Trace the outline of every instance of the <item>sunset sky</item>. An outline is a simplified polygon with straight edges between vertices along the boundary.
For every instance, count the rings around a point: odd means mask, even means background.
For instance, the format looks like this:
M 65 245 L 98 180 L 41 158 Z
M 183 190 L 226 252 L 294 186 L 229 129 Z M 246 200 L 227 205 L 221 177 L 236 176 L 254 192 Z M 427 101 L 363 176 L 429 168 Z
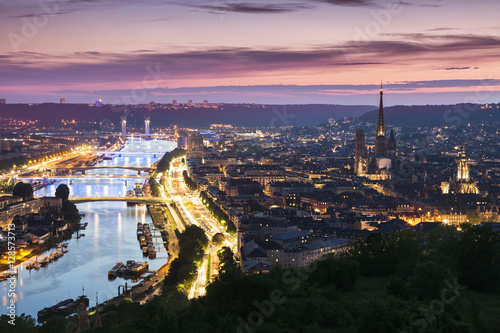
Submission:
M 8 103 L 43 102 L 56 102 L 65 97 L 68 103 L 89 103 L 101 98 L 104 103 L 135 103 L 185 101 L 234 102 L 280 103 L 378 104 L 377 93 L 382 79 L 386 93 L 386 104 L 440 104 L 469 102 L 488 103 L 500 101 L 500 0 L 420 0 L 416 1 L 340 0 L 228 1 L 110 0 L 0 0 L 0 98 L 6 98 Z

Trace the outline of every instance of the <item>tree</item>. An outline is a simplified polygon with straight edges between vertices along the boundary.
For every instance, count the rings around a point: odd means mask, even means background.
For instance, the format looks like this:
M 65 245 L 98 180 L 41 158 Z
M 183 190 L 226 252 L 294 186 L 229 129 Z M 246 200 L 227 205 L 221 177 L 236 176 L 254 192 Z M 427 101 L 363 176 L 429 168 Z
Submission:
M 359 273 L 359 262 L 350 257 L 336 257 L 332 255 L 329 255 L 317 261 L 317 270 L 310 278 L 313 283 L 315 282 L 322 286 L 333 285 L 339 290 L 344 291 L 352 291 Z
M 151 178 L 150 178 L 148 182 L 149 182 L 151 195 L 154 197 L 161 197 L 161 191 L 160 186 L 156 180 L 157 179 Z
M 38 332 L 43 333 L 64 332 L 67 326 L 68 322 L 62 315 L 57 315 L 49 317 L 47 320 L 45 320 L 43 327 Z
M 483 226 L 464 226 L 462 238 L 459 240 L 457 249 L 458 253 L 457 267 L 460 273 L 459 278 L 459 282 L 479 291 L 495 291 L 500 289 L 500 233 L 494 231 L 489 225 Z
M 9 159 L 0 160 L 0 171 L 4 172 L 9 170 L 16 166 L 17 165 L 22 165 L 26 163 L 26 157 L 24 156 L 19 156 L 17 157 L 16 157 Z
M 14 187 L 13 192 L 13 196 L 23 197 L 23 200 L 26 200 L 33 197 L 33 188 L 31 184 L 29 183 L 18 182 Z
M 36 325 L 36 320 L 32 317 L 23 313 L 19 316 L 16 317 L 15 321 L 15 325 L 13 325 L 9 322 L 12 322 L 12 318 L 8 315 L 4 315 L 0 316 L 0 332 L 5 332 L 34 333 L 38 332 Z
M 68 200 L 64 200 L 62 206 L 62 211 L 64 215 L 65 219 L 66 219 L 74 223 L 79 223 L 81 219 L 81 217 L 77 208 L 75 204 Z
M 225 239 L 224 235 L 221 233 L 216 233 L 212 238 L 212 242 L 216 244 L 217 245 L 218 245 L 222 244 Z
M 176 158 L 183 156 L 187 153 L 186 152 L 185 150 L 179 148 L 175 148 L 173 151 L 165 153 L 165 155 L 161 158 L 157 164 L 157 172 L 161 173 L 161 172 L 165 173 L 169 170 L 171 161 Z
M 468 212 L 466 216 L 467 220 L 472 224 L 477 224 L 482 222 L 482 220 L 476 213 L 472 212 Z
M 219 271 L 220 273 L 224 273 L 228 271 L 238 270 L 239 269 L 237 264 L 235 260 L 234 259 L 234 255 L 230 248 L 225 246 L 217 252 L 217 255 L 219 259 Z
M 68 200 L 70 192 L 70 191 L 69 187 L 65 184 L 60 184 L 57 188 L 55 192 L 55 196 L 62 199 L 63 201 Z
M 499 216 L 496 214 L 494 214 L 488 218 L 487 222 L 498 222 L 499 220 Z
M 447 283 L 452 283 L 455 279 L 449 268 L 437 263 L 431 261 L 427 261 L 417 265 L 412 276 L 409 277 L 406 286 L 409 296 L 413 296 L 421 300 L 428 299 L 438 299 L 445 288 Z

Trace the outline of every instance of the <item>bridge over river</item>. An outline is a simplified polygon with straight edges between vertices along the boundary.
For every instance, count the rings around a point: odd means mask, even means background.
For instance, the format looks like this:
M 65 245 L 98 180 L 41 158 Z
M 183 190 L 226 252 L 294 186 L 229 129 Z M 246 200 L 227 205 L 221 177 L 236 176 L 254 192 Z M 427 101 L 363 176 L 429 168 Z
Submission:
M 146 172 L 150 173 L 156 169 L 153 167 L 147 167 L 127 166 L 82 166 L 78 167 L 57 167 L 55 168 L 56 172 L 59 171 L 79 171 L 83 173 L 84 175 L 86 170 L 90 170 L 111 169 L 118 169 L 133 170 L 138 172 L 138 176 L 142 172 Z
M 171 199 L 154 197 L 70 197 L 68 200 L 76 204 L 79 203 L 91 202 L 106 201 L 114 201 L 127 202 L 141 204 L 152 204 L 167 203 L 171 203 L 172 201 Z

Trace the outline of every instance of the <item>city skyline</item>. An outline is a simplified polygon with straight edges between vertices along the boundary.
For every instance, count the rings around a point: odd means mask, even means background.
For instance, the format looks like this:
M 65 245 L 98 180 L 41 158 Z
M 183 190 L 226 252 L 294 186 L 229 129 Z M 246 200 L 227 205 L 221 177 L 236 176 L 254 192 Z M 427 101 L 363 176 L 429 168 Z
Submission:
M 271 1 L 223 0 L 20 0 L 0 2 L 0 291 L 0 332 L 268 332 L 498 332 L 500 301 L 500 81 L 498 61 L 500 54 L 500 2 L 494 0 L 275 0 Z
M 500 80 L 496 75 L 500 41 L 496 19 L 500 10 L 500 5 L 491 0 L 472 4 L 465 1 L 443 1 L 414 4 L 395 1 L 314 1 L 251 3 L 239 1 L 218 1 L 206 4 L 192 1 L 182 3 L 146 0 L 139 3 L 108 1 L 46 1 L 40 3 L 25 0 L 1 5 L 0 42 L 0 66 L 2 73 L 0 96 L 10 103 L 55 102 L 64 97 L 68 103 L 89 103 L 97 99 L 114 104 L 134 104 L 193 100 L 198 103 L 206 99 L 211 102 L 277 104 L 323 103 L 328 104 L 375 104 L 373 97 L 382 79 L 386 93 L 392 94 L 387 106 L 402 104 L 450 104 L 466 102 L 489 103 L 498 102 Z

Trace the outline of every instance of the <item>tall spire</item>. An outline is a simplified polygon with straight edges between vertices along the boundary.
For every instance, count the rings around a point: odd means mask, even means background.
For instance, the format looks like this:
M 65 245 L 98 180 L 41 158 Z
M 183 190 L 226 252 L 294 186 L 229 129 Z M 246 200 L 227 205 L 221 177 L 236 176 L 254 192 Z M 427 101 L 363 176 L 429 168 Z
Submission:
M 465 140 L 463 140 L 461 152 L 460 151 L 459 156 L 457 170 L 457 180 L 460 181 L 468 181 L 470 177 L 470 172 L 466 153 L 465 146 Z
M 377 127 L 377 136 L 385 136 L 386 134 L 385 126 L 384 122 L 383 105 L 383 87 L 381 82 L 380 96 L 379 111 Z
M 387 148 L 386 131 L 384 122 L 383 105 L 383 87 L 381 82 L 380 98 L 379 111 L 377 126 L 376 130 L 375 151 L 375 157 L 387 157 Z
M 396 142 L 395 138 L 394 131 L 392 128 L 390 132 L 390 137 L 387 143 L 387 151 L 388 157 L 390 157 L 392 158 L 396 156 Z
M 354 166 L 355 174 L 358 176 L 364 176 L 366 173 L 366 153 L 365 138 L 364 133 L 362 129 L 358 129 L 356 133 L 355 146 Z

